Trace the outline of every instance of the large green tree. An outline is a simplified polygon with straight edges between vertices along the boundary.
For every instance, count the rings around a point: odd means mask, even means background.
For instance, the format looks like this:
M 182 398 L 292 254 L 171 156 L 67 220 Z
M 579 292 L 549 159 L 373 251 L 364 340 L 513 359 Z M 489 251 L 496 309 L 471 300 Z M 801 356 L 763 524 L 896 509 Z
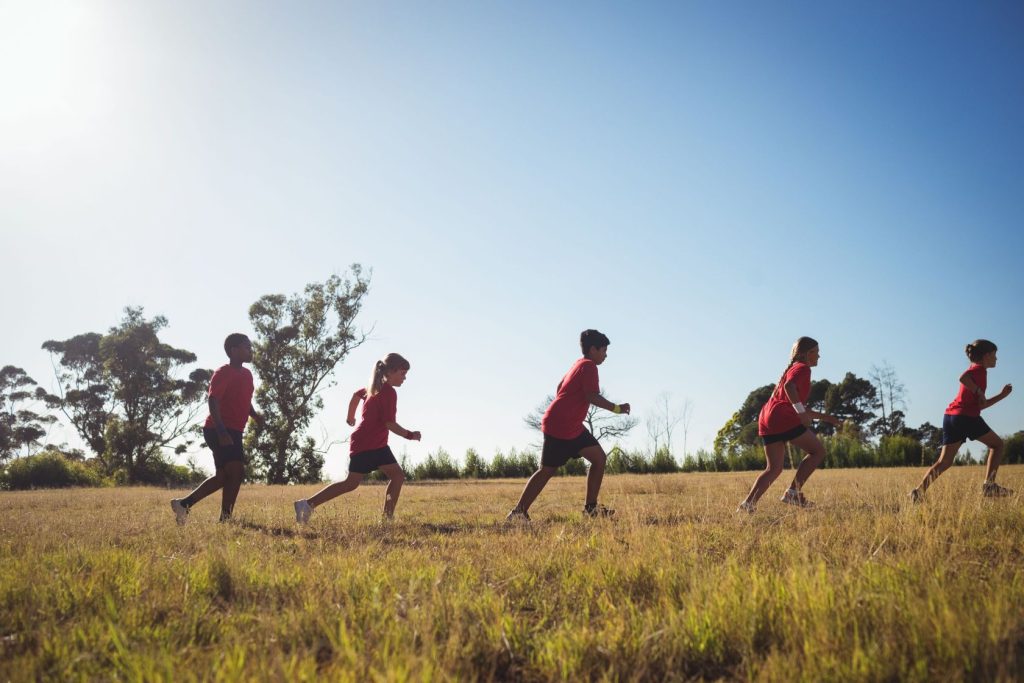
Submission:
M 123 469 L 129 481 L 140 480 L 151 460 L 160 458 L 163 448 L 173 448 L 178 452 L 185 451 L 195 433 L 194 422 L 200 409 L 211 374 L 208 370 L 194 369 L 184 378 L 179 376 L 181 368 L 196 361 L 195 354 L 162 342 L 158 334 L 168 323 L 161 315 L 147 321 L 142 308 L 127 307 L 121 322 L 104 334 L 86 333 L 61 341 L 49 340 L 42 347 L 53 355 L 59 393 L 47 395 L 47 402 L 62 412 L 94 453 L 108 473 Z
M 29 455 L 34 447 L 39 446 L 47 431 L 47 427 L 57 420 L 51 415 L 37 413 L 34 408 L 37 403 L 45 398 L 46 393 L 23 369 L 8 365 L 0 369 L 0 463 L 19 453 Z
M 369 280 L 356 263 L 348 277 L 332 276 L 326 282 L 308 284 L 303 292 L 289 297 L 278 294 L 264 296 L 250 307 L 249 315 L 255 334 L 253 364 L 260 381 L 255 400 L 262 410 L 265 423 L 247 432 L 246 443 L 250 458 L 249 476 L 274 484 L 315 482 L 320 480 L 323 463 L 323 449 L 317 448 L 316 442 L 305 434 L 315 413 L 323 407 L 320 393 L 340 362 L 365 340 L 365 335 L 355 328 L 355 320 L 369 287 Z

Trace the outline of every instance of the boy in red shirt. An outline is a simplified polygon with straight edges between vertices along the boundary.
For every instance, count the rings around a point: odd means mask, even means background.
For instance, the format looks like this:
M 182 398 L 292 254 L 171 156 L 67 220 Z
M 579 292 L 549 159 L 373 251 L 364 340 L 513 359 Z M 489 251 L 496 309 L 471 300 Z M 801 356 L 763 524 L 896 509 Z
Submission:
M 186 524 L 191 506 L 222 488 L 222 506 L 220 521 L 226 521 L 231 518 L 234 504 L 244 475 L 243 432 L 250 416 L 262 424 L 262 418 L 251 404 L 254 386 L 252 373 L 242 365 L 252 361 L 252 348 L 250 340 L 244 334 L 232 333 L 226 339 L 223 346 L 231 362 L 218 368 L 212 377 L 208 393 L 209 415 L 203 427 L 204 439 L 213 452 L 216 474 L 203 482 L 185 498 L 170 500 L 178 524 Z
M 960 447 L 967 440 L 977 440 L 989 447 L 986 477 L 982 490 L 984 496 L 989 497 L 1009 496 L 1012 491 L 995 483 L 995 476 L 1001 461 L 1004 445 L 1003 440 L 991 430 L 981 416 L 981 411 L 1000 401 L 1012 392 L 1012 384 L 1006 384 L 1000 393 L 989 399 L 984 398 L 987 387 L 987 369 L 995 367 L 997 362 L 997 346 L 989 340 L 980 339 L 967 345 L 965 351 L 972 365 L 961 375 L 957 397 L 948 405 L 944 415 L 942 445 L 938 459 L 927 471 L 919 487 L 912 490 L 909 495 L 913 502 L 920 502 L 926 490 L 939 475 L 951 466 Z
M 607 356 L 608 338 L 597 330 L 588 329 L 581 333 L 580 342 L 583 357 L 576 361 L 559 383 L 555 398 L 543 416 L 541 428 L 544 441 L 540 468 L 530 477 L 516 506 L 507 516 L 508 520 L 529 520 L 528 509 L 558 468 L 566 464 L 570 458 L 582 457 L 590 462 L 587 480 L 587 495 L 583 514 L 593 517 L 613 515 L 615 511 L 597 503 L 607 457 L 599 443 L 582 424 L 591 404 L 616 413 L 630 413 L 629 403 L 615 404 L 600 396 L 597 366 L 603 363 Z

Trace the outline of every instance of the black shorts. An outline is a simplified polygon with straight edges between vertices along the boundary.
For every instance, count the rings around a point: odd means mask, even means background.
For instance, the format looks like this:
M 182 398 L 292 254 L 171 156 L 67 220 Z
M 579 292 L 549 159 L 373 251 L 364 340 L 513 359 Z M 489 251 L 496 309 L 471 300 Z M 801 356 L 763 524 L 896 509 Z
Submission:
M 761 435 L 761 438 L 764 445 L 781 442 L 787 442 L 799 437 L 806 432 L 808 428 L 801 424 L 801 425 L 782 433 L 771 435 Z
M 541 465 L 551 467 L 562 467 L 571 459 L 581 457 L 580 453 L 583 449 L 595 446 L 600 446 L 598 442 L 588 430 L 584 429 L 580 435 L 572 439 L 561 439 L 549 436 L 545 434 L 543 438 L 543 447 Z
M 397 464 L 397 461 L 389 446 L 385 446 L 381 448 L 351 454 L 349 472 L 364 474 L 368 474 L 384 465 Z
M 239 431 L 227 429 L 227 433 L 231 438 L 233 443 L 229 446 L 224 446 L 220 445 L 217 431 L 213 428 L 204 427 L 203 432 L 205 441 L 212 451 L 216 470 L 221 469 L 226 462 L 233 461 L 244 462 L 243 445 L 243 433 Z
M 992 430 L 980 416 L 975 417 L 971 416 L 945 414 L 943 420 L 943 430 L 942 445 L 964 442 L 968 440 L 975 440 Z

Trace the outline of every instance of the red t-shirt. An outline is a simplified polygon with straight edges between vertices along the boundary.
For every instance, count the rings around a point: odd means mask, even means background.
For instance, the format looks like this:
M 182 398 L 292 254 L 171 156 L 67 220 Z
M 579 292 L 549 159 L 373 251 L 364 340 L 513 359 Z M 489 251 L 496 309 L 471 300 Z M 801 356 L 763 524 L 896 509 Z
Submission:
M 397 410 L 397 393 L 393 387 L 385 383 L 376 395 L 368 396 L 366 389 L 360 390 L 359 395 L 363 401 L 360 421 L 351 435 L 350 440 L 350 450 L 351 454 L 382 448 L 387 445 L 389 432 L 386 423 L 395 421 Z
M 978 402 L 978 397 L 961 382 L 957 396 L 947 407 L 945 414 L 979 417 L 982 412 Z M 972 363 L 966 372 L 977 386 L 981 388 L 983 393 L 987 388 L 987 369 L 980 364 Z
M 787 370 L 782 381 L 777 385 L 772 395 L 762 408 L 759 414 L 758 423 L 758 434 L 762 436 L 781 434 L 800 426 L 802 423 L 785 392 L 784 386 L 790 382 L 795 381 L 800 403 L 805 403 L 810 393 L 811 375 L 811 369 L 807 364 L 797 361 Z
M 544 434 L 559 439 L 574 439 L 584 431 L 583 422 L 590 406 L 587 394 L 599 392 L 599 381 L 597 364 L 586 358 L 582 358 L 576 361 L 560 382 L 555 398 L 544 414 L 541 427 Z
M 215 371 L 211 379 L 208 396 L 217 399 L 221 417 L 224 425 L 228 430 L 243 431 L 248 421 L 251 408 L 251 401 L 254 390 L 253 375 L 249 370 L 243 367 L 236 368 L 227 363 Z M 205 420 L 205 427 L 215 427 L 212 414 Z

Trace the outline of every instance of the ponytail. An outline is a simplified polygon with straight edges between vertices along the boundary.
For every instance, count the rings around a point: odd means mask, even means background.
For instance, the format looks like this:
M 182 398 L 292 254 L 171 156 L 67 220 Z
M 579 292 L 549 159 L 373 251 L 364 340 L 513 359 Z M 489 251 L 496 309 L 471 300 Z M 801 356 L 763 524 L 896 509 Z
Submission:
M 971 362 L 980 363 L 983 357 L 988 354 L 997 350 L 997 346 L 991 341 L 983 339 L 979 339 L 966 345 L 965 352 Z
M 798 361 L 803 361 L 807 353 L 818 346 L 818 342 L 812 338 L 805 336 L 801 336 L 794 344 L 791 350 L 790 360 L 786 368 L 782 374 L 776 386 L 776 392 L 781 387 L 786 375 L 791 367 Z
M 396 353 L 389 353 L 383 359 L 376 361 L 375 365 L 367 390 L 367 396 L 374 396 L 380 392 L 384 382 L 385 373 L 397 370 L 406 370 L 410 369 L 410 364 L 405 358 Z

